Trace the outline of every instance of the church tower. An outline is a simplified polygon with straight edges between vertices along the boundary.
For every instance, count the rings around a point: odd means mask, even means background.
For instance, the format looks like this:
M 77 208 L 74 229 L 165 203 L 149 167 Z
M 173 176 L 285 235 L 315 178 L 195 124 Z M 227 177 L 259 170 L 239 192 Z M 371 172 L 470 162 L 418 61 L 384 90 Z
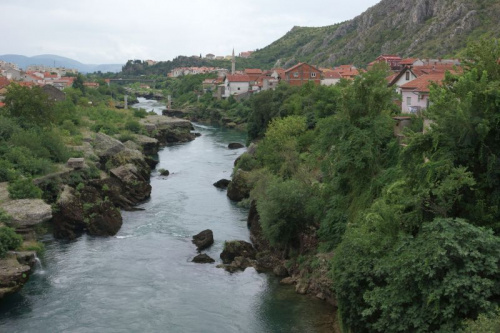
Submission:
M 232 53 L 232 58 L 231 62 L 232 64 L 231 70 L 231 74 L 234 75 L 235 73 L 235 60 L 236 62 L 235 58 L 234 47 Z

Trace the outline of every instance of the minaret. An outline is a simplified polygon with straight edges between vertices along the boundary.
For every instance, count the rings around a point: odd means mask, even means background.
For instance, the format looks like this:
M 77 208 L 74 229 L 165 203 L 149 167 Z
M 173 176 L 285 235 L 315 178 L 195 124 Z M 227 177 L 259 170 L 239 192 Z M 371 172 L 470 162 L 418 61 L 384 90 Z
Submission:
M 234 75 L 235 73 L 235 58 L 234 47 L 232 53 L 232 58 L 231 62 L 232 64 L 231 70 L 231 74 Z

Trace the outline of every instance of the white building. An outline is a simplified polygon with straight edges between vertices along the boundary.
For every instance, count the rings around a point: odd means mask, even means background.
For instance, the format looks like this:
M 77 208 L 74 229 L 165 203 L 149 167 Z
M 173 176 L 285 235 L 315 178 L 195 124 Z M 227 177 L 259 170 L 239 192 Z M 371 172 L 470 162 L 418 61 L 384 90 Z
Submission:
M 250 84 L 251 80 L 248 75 L 227 75 L 224 84 L 225 88 L 223 98 L 227 98 L 232 95 L 237 95 L 241 94 L 246 93 L 250 90 Z

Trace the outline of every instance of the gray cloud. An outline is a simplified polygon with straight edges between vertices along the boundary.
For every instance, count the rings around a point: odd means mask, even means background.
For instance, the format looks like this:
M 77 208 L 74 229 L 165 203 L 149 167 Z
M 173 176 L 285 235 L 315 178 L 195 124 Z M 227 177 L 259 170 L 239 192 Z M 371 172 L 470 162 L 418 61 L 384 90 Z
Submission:
M 210 0 L 159 1 L 151 0 L 134 1 L 128 0 L 82 0 L 78 1 L 56 0 L 0 0 L 0 12 L 2 16 L 0 23 L 0 54 L 13 53 L 31 56 L 47 53 L 70 57 L 85 63 L 123 63 L 129 59 L 169 60 L 178 55 L 194 55 L 210 53 L 227 56 L 234 47 L 237 52 L 264 47 L 282 36 L 294 26 L 321 26 L 333 24 L 353 18 L 380 0 L 312 0 L 308 1 L 286 0 L 271 1 L 267 0 L 234 1 Z

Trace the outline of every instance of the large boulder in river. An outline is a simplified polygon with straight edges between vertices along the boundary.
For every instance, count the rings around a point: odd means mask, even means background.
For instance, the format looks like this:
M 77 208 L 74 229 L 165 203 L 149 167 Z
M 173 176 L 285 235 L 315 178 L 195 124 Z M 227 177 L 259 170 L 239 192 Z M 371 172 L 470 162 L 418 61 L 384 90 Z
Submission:
M 231 149 L 240 149 L 246 147 L 243 144 L 239 143 L 229 143 L 228 148 Z
M 225 189 L 229 186 L 230 182 L 230 180 L 225 179 L 221 179 L 212 185 L 220 189 Z
M 236 201 L 240 201 L 244 199 L 249 197 L 251 188 L 248 179 L 249 173 L 240 169 L 238 169 L 234 175 L 228 187 L 227 191 L 227 195 L 231 200 Z
M 47 204 L 41 199 L 21 199 L 19 200 L 14 200 L 8 201 L 0 206 L 4 211 L 12 217 L 10 223 L 13 227 L 20 228 L 31 227 L 43 222 L 50 220 L 52 217 L 52 211 L 51 206 Z
M 200 254 L 193 258 L 192 262 L 199 263 L 214 263 L 215 261 L 214 259 L 209 256 L 205 254 Z
M 231 241 L 225 241 L 223 252 L 219 255 L 224 264 L 229 264 L 233 262 L 236 257 L 241 257 L 249 259 L 255 259 L 256 253 L 255 249 L 253 248 L 252 244 L 242 240 L 235 240 Z
M 192 242 L 197 246 L 197 250 L 200 251 L 205 249 L 209 247 L 214 243 L 213 232 L 209 229 L 207 229 L 194 236 Z

